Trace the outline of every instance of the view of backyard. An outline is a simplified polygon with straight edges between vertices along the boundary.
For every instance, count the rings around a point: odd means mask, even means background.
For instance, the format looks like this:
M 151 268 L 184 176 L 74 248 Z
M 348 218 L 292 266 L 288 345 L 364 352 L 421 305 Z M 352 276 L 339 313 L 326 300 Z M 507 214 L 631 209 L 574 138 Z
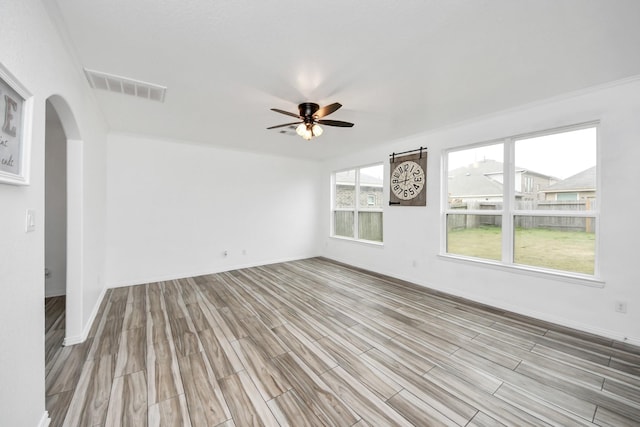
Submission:
M 514 253 L 514 262 L 518 264 L 588 274 L 594 274 L 595 251 L 595 234 L 582 231 L 563 231 L 540 228 L 516 228 L 515 232 Z M 483 226 L 449 231 L 447 242 L 447 253 L 493 260 L 501 260 L 501 227 L 493 226 Z
M 589 125 L 584 127 L 573 127 L 521 137 L 506 138 L 488 143 L 450 151 L 446 158 L 446 179 L 448 203 L 445 209 L 447 253 L 494 261 L 508 265 L 519 265 L 596 276 L 596 233 L 600 206 L 597 187 L 597 126 Z M 510 234 L 513 226 L 513 239 L 504 239 L 505 233 Z M 505 250 L 514 257 L 505 256 Z

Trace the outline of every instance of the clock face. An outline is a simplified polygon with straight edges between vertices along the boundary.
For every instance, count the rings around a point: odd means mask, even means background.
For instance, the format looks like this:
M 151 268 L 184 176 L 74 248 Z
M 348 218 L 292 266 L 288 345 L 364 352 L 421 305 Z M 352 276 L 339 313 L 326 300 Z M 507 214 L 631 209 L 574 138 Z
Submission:
M 425 181 L 425 175 L 424 171 L 420 165 L 413 161 L 404 161 L 394 169 L 391 175 L 391 190 L 400 200 L 410 200 L 418 196 L 424 187 Z

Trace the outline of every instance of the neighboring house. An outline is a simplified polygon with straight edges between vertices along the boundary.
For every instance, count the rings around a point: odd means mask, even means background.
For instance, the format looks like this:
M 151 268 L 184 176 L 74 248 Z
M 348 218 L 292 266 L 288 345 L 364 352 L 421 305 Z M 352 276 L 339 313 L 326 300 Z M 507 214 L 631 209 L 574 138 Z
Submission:
M 383 179 L 361 173 L 360 178 L 359 207 L 382 208 L 383 200 Z M 341 207 L 354 206 L 355 190 L 355 170 L 350 170 L 336 174 L 336 205 Z
M 544 196 L 542 200 L 553 201 L 569 201 L 592 200 L 596 199 L 596 167 L 594 166 L 547 187 L 539 192 Z
M 503 163 L 495 160 L 488 159 L 475 162 L 467 166 L 458 168 L 449 172 L 449 182 L 448 186 L 449 194 L 449 200 L 453 203 L 465 203 L 471 201 L 502 201 L 503 171 Z M 515 183 L 516 199 L 521 200 L 534 200 L 538 198 L 539 190 L 558 182 L 557 178 L 522 168 L 516 166 L 515 177 Z

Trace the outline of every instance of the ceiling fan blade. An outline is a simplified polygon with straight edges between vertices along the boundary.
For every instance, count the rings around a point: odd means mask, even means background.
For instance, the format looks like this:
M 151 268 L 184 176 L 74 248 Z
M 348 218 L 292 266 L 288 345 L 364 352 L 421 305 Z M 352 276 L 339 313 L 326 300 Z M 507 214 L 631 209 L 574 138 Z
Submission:
M 334 103 L 329 105 L 328 105 L 321 108 L 314 114 L 314 117 L 319 118 L 325 117 L 326 116 L 336 111 L 343 106 L 339 103 Z
M 302 119 L 302 117 L 297 114 L 282 110 L 274 108 L 271 108 L 271 110 L 279 113 L 294 117 Z
M 294 123 L 289 123 L 278 125 L 273 126 L 266 128 L 268 129 L 272 129 L 289 126 L 296 125 L 304 122 L 292 122 Z
M 317 123 L 324 125 L 330 126 L 343 127 L 352 127 L 355 125 L 352 123 L 343 121 L 333 120 L 317 120 Z

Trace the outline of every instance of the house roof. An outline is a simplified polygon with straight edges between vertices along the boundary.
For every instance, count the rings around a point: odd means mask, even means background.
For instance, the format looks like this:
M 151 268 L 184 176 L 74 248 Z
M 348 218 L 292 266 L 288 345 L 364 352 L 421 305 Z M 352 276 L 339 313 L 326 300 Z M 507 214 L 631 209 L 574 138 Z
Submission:
M 501 181 L 503 173 L 503 163 L 492 159 L 486 159 L 475 163 L 449 171 L 449 182 L 448 189 L 450 197 L 487 196 L 501 196 L 503 192 L 503 186 Z M 541 177 L 555 179 L 548 175 L 520 167 L 516 165 L 515 171 Z
M 541 190 L 541 192 L 548 193 L 574 191 L 592 191 L 596 189 L 596 167 L 594 166 L 556 183 L 546 188 Z
M 329 0 L 308 2 L 294 0 L 262 1 L 161 0 L 155 2 L 139 0 L 42 0 L 67 45 L 79 73 L 84 68 L 168 87 L 163 103 L 102 90 L 92 90 L 110 131 L 178 141 L 194 142 L 232 149 L 319 160 L 356 153 L 434 129 L 640 74 L 640 24 L 640 0 L 567 0 L 525 1 L 503 0 L 479 1 L 470 0 L 442 1 Z M 266 130 L 270 126 L 296 121 L 292 118 L 270 111 L 272 107 L 295 113 L 300 102 L 340 103 L 344 106 L 328 118 L 356 123 L 353 128 L 325 127 L 322 137 L 306 142 L 285 128 Z
M 485 196 L 502 195 L 502 184 L 491 176 L 502 171 L 503 163 L 493 160 L 483 160 L 472 164 L 449 171 L 448 178 L 448 191 L 450 197 L 479 196 Z

